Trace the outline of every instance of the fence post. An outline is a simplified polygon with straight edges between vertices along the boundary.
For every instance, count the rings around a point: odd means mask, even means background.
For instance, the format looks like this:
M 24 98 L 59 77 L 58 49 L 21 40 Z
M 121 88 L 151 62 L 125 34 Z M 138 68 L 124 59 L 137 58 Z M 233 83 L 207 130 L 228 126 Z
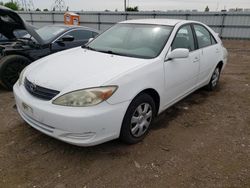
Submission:
M 54 24 L 55 23 L 54 12 L 52 12 L 52 23 Z
M 225 20 L 226 14 L 224 14 L 226 13 L 222 14 L 222 20 L 220 33 L 221 40 L 223 38 L 222 34 L 223 36 L 223 30 L 225 26 Z
M 30 14 L 31 23 L 33 26 L 33 16 L 31 11 Z
M 101 20 L 100 19 L 101 13 L 98 13 L 98 30 L 100 30 L 100 26 L 101 22 L 100 23 Z

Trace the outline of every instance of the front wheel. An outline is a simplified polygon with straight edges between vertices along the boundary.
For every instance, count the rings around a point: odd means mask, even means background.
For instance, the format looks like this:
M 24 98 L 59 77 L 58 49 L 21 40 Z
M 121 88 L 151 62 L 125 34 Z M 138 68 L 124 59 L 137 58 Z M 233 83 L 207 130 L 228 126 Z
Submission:
M 147 94 L 141 94 L 134 99 L 129 106 L 123 120 L 120 136 L 120 139 L 124 142 L 130 144 L 134 144 L 140 142 L 145 137 L 148 132 L 151 125 L 154 119 L 156 112 L 155 104 L 153 99 L 152 98 L 152 97 Z
M 206 87 L 209 91 L 213 91 L 217 86 L 219 81 L 220 75 L 220 68 L 221 67 L 217 66 L 214 71 L 211 78 L 209 83 Z
M 27 58 L 23 56 L 19 55 L 10 55 L 3 57 L 0 61 L 0 82 L 6 89 L 11 90 L 13 86 L 18 79 L 21 72 L 30 62 L 31 61 Z

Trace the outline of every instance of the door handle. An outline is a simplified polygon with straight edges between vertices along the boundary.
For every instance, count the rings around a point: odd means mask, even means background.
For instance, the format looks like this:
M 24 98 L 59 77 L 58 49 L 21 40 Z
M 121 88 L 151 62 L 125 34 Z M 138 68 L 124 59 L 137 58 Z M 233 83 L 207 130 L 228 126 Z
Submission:
M 195 57 L 193 61 L 193 63 L 195 63 L 199 61 L 200 59 L 197 57 Z

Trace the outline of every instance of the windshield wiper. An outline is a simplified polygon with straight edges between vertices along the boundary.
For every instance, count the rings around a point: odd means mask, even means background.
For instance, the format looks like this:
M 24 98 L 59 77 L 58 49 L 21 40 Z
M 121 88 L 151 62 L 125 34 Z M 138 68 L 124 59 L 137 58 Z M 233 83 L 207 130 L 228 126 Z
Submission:
M 83 45 L 81 47 L 86 49 L 94 51 L 99 51 L 89 46 Z
M 124 54 L 120 54 L 122 53 L 115 52 L 111 50 L 106 50 L 108 51 L 103 50 L 99 50 L 99 52 L 108 53 L 109 54 L 116 55 L 127 56 Z
M 111 50 L 98 50 L 91 47 L 89 46 L 83 45 L 80 47 L 94 51 L 105 53 L 112 54 L 113 55 L 128 56 L 129 58 L 129 55 L 116 52 L 115 52 Z

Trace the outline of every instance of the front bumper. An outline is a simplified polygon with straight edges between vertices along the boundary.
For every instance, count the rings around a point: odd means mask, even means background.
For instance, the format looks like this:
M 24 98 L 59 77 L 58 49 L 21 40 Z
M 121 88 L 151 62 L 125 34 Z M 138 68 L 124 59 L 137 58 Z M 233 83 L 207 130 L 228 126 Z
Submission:
M 45 101 L 37 98 L 29 94 L 24 87 L 17 84 L 14 85 L 14 94 L 18 111 L 22 118 L 30 125 L 34 128 L 45 134 L 68 143 L 81 146 L 90 146 L 99 144 L 119 137 L 122 121 L 130 101 L 125 102 L 114 105 L 110 105 L 105 101 L 98 105 L 90 107 L 69 107 L 54 105 L 49 101 Z

